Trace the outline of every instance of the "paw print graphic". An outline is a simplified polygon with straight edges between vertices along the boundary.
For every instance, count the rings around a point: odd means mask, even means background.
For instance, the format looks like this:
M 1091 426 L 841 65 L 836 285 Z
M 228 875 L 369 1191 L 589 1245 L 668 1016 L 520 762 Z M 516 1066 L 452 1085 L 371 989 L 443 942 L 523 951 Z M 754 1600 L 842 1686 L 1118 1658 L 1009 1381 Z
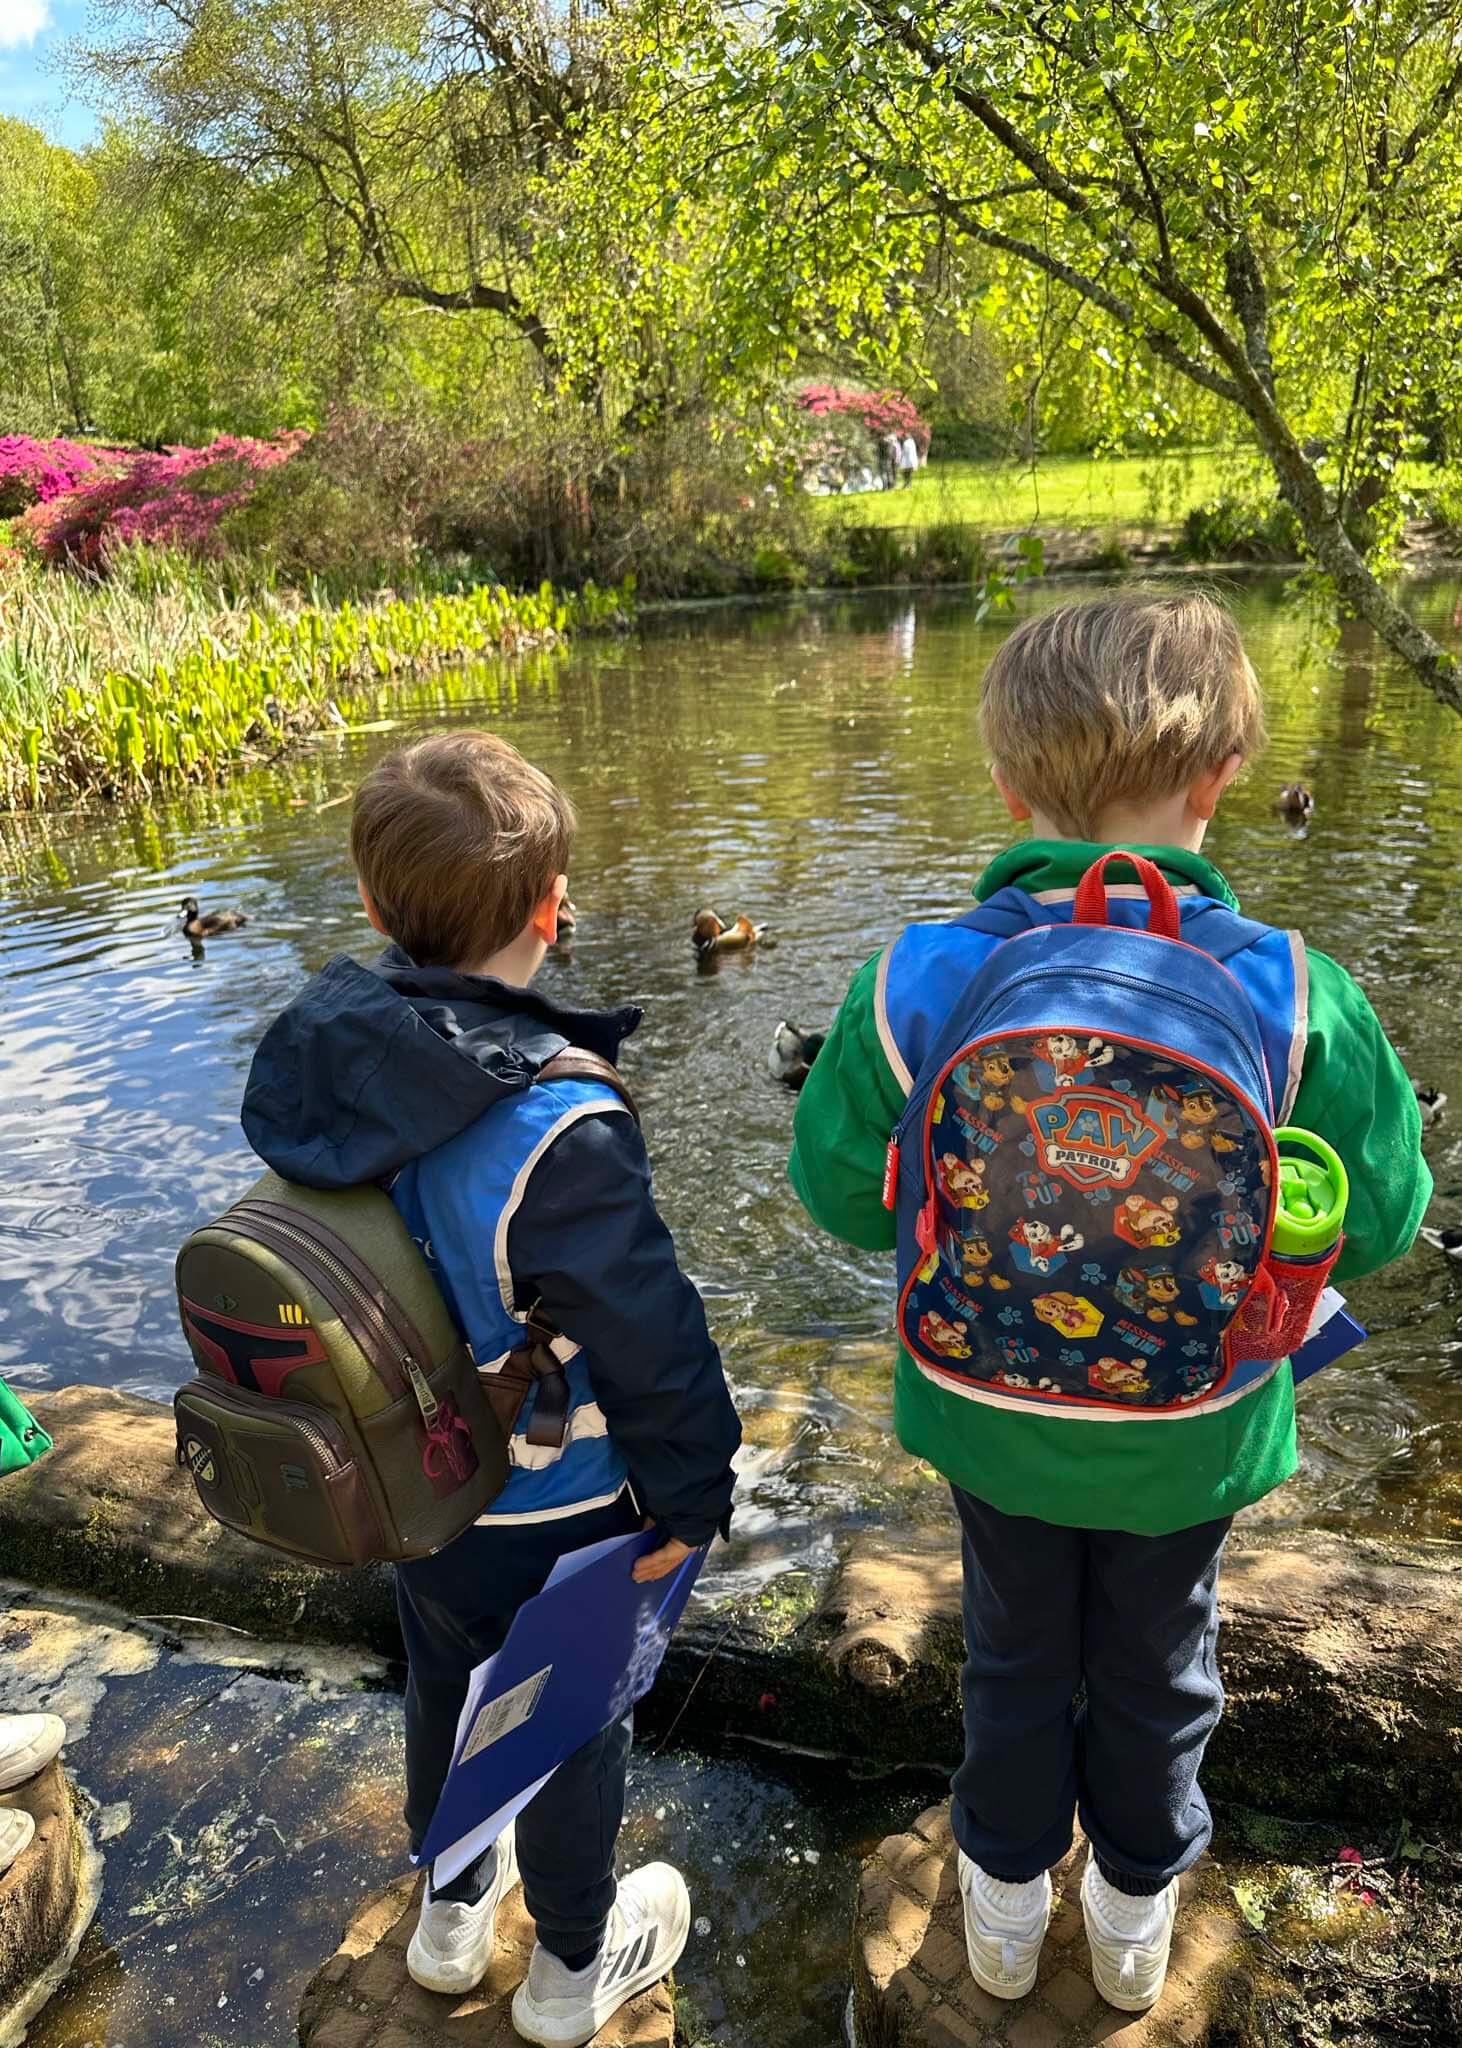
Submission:
M 1131 1096 L 1135 1094 L 1134 1085 L 1129 1077 L 1113 1075 L 1107 1079 L 1105 1084 L 1112 1092 Z
M 1004 1327 L 1015 1327 L 1023 1324 L 1023 1315 L 1019 1309 L 1011 1305 L 999 1311 L 997 1319 Z
M 1072 1348 L 1063 1348 L 1058 1355 L 1058 1363 L 1069 1370 L 1079 1370 L 1083 1368 L 1086 1362 L 1082 1352 Z
M 1101 1187 L 1083 1191 L 1089 1204 L 1099 1207 L 1110 1203 L 1112 1199 L 1112 1193 L 1110 1189 Z
M 1081 1267 L 1081 1276 L 1083 1284 L 1090 1286 L 1097 1286 L 1102 1284 L 1105 1277 L 1103 1269 L 1098 1263 L 1089 1261 Z
M 1233 1175 L 1226 1175 L 1218 1181 L 1218 1188 L 1221 1193 L 1230 1198 L 1238 1196 L 1243 1191 L 1243 1182 Z
M 1036 1149 L 1033 1136 L 1028 1135 L 1020 1141 L 1019 1150 L 1024 1156 L 1034 1158 Z
M 1208 1347 L 1194 1340 L 1190 1340 L 1181 1347 L 1182 1353 L 1185 1357 L 1198 1358 L 1204 1355 Z

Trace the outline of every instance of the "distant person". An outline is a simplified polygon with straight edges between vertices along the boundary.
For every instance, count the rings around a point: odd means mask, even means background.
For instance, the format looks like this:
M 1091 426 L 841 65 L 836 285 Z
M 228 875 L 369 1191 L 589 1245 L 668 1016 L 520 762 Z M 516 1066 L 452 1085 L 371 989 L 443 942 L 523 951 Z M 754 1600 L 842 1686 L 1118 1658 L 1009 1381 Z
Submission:
M 913 435 L 909 433 L 904 436 L 900 444 L 898 466 L 901 485 L 906 488 L 911 486 L 920 465 L 918 446 Z
M 895 430 L 891 430 L 881 436 L 878 443 L 880 479 L 883 489 L 890 490 L 896 487 L 901 466 L 902 440 Z
M 337 956 L 268 1030 L 253 1063 L 244 1105 L 245 1135 L 271 1167 L 317 1188 L 384 1184 L 430 1265 L 482 1371 L 524 1343 L 529 1312 L 553 1327 L 568 1389 L 566 1427 L 557 1445 L 529 1437 L 541 1381 L 517 1421 L 509 1480 L 477 1523 L 435 1556 L 396 1567 L 398 1607 L 407 1652 L 406 1817 L 415 1853 L 439 1802 L 472 1669 L 502 1646 L 514 1617 L 565 1553 L 653 1522 L 663 1540 L 633 1568 L 637 1581 L 665 1577 L 728 1522 L 740 1432 L 699 1297 L 656 1210 L 639 1126 L 604 1080 L 535 1080 L 545 1063 L 571 1045 L 613 1061 L 640 1012 L 568 1010 L 529 987 L 556 938 L 576 817 L 567 798 L 509 744 L 483 731 L 433 735 L 384 758 L 356 790 L 350 843 L 366 918 L 391 943 L 370 967 Z M 492 1959 L 496 1910 L 519 1872 L 539 1938 L 511 2011 L 519 2035 L 539 2044 L 586 2043 L 615 2010 L 674 1966 L 691 1927 L 686 1884 L 672 1866 L 654 1862 L 615 1883 L 615 1857 L 632 1735 L 629 1719 L 605 1728 L 552 1775 L 505 1835 L 439 1893 L 429 1882 L 406 1964 L 418 1985 L 459 1997 L 479 1983 Z
M 1014 2000 L 1032 1988 L 1053 1904 L 1049 1871 L 1070 1849 L 1077 1815 L 1092 1847 L 1080 1888 L 1096 1989 L 1119 2010 L 1142 2011 L 1163 1992 L 1181 1873 L 1197 1862 L 1212 1832 L 1198 1771 L 1223 1704 L 1216 1658 L 1218 1561 L 1233 1518 L 1297 1469 L 1291 1366 L 1262 1347 L 1229 1351 L 1233 1311 L 1252 1294 L 1264 1336 L 1272 1304 L 1255 1216 L 1274 1180 L 1263 1109 L 1330 1142 L 1350 1177 L 1340 1281 L 1394 1261 L 1410 1246 L 1430 1192 L 1415 1094 L 1364 994 L 1341 967 L 1291 934 L 1242 918 L 1229 884 L 1200 849 L 1229 782 L 1265 739 L 1260 691 L 1231 616 L 1215 599 L 1185 591 L 1069 603 L 1023 624 L 1003 642 L 982 679 L 981 722 L 993 779 L 1013 819 L 1033 827 L 975 882 L 975 907 L 950 923 L 913 924 L 859 971 L 799 1097 L 790 1179 L 821 1226 L 862 1249 L 900 1247 L 900 1337 L 893 1400 L 899 1442 L 949 1480 L 963 1538 L 965 1756 L 952 1785 L 969 1969 L 988 1994 Z M 1081 923 L 1154 924 L 1187 946 L 1153 944 L 1148 984 L 1062 968 L 1073 921 L 1078 882 L 1114 846 L 1146 856 L 1138 890 L 1087 886 Z M 1111 1037 L 1053 1029 L 1041 1006 L 1077 1022 L 1099 1004 Z M 1170 973 L 1219 990 L 1224 1009 L 1167 994 Z M 1213 1061 L 1157 1059 L 1185 1035 L 1212 1049 Z M 1251 1086 L 1218 1092 L 1239 1047 Z M 1007 1022 L 992 1039 L 981 1003 Z

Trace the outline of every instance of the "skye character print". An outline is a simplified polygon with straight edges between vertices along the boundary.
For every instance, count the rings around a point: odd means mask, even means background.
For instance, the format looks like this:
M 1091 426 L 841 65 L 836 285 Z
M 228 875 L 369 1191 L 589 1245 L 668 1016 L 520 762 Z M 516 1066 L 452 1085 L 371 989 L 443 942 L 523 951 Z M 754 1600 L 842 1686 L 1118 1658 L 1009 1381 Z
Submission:
M 1100 1330 L 1103 1322 L 1102 1312 L 1088 1298 L 1065 1292 L 1051 1292 L 1035 1297 L 1032 1306 L 1036 1316 L 1069 1339 L 1076 1340 L 1093 1336 Z
M 1081 1249 L 1086 1241 L 1070 1224 L 1061 1225 L 1058 1231 L 1040 1216 L 1028 1216 L 1018 1220 L 1010 1229 L 1013 1261 L 1020 1271 L 1045 1276 L 1059 1272 L 1066 1263 L 1067 1255 Z

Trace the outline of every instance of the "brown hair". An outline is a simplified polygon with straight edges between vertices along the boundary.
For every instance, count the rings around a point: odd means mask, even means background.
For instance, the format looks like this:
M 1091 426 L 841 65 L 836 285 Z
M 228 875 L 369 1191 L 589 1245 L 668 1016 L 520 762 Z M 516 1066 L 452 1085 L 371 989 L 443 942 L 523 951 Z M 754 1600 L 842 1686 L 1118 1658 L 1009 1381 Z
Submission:
M 519 936 L 567 862 L 577 821 L 570 801 L 510 744 L 488 732 L 468 729 L 423 738 L 389 755 L 374 767 L 355 792 L 350 847 L 358 874 L 394 941 L 419 964 L 474 967 Z
M 1236 753 L 1249 759 L 1263 747 L 1265 736 L 1260 690 L 1231 614 L 1217 598 L 1200 591 L 1130 591 L 1061 606 L 1023 623 L 1002 644 L 985 672 L 981 688 L 981 725 L 987 749 L 1003 783 L 1069 833 L 1094 838 L 1103 814 L 1115 805 L 1171 796 Z

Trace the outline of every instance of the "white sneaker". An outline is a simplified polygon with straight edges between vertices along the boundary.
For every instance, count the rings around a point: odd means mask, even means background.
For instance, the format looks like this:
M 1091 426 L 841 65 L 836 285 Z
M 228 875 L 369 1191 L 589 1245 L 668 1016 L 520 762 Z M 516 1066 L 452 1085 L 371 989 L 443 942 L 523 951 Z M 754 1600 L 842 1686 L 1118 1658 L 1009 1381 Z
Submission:
M 1096 1988 L 1106 2002 L 1122 2011 L 1144 2011 L 1158 2001 L 1164 1988 L 1178 1900 L 1177 1878 L 1153 1896 L 1132 1896 L 1119 1891 L 1100 1873 L 1094 1857 L 1090 1857 L 1082 1877 L 1081 1898 Z
M 49 1713 L 0 1715 L 0 1794 L 35 1776 L 55 1758 L 66 1740 L 66 1726 L 60 1717 Z
M 512 2023 L 521 2037 L 544 2048 L 583 2048 L 624 2002 L 668 1973 L 684 1950 L 690 1927 L 690 1899 L 682 1876 L 671 1865 L 652 1862 L 620 1881 L 605 1940 L 596 1959 L 580 1971 L 571 1971 L 539 1945 L 534 1948 L 527 1977 L 518 1989 L 512 2004 Z
M 1032 1990 L 1052 1909 L 1053 1893 L 1049 1872 L 1024 1883 L 1007 1883 L 991 1877 L 961 1850 L 958 1859 L 968 1960 L 974 1980 L 993 1996 L 1009 2000 L 1021 1998 Z
M 510 1825 L 499 1838 L 497 1863 L 492 1884 L 480 1902 L 469 1904 L 434 1899 L 428 1882 L 418 1923 L 407 1951 L 407 1970 L 415 1983 L 434 1992 L 461 1995 L 475 1988 L 486 1972 L 492 1959 L 497 1909 L 518 1879 L 514 1828 Z
M 29 1812 L 16 1808 L 0 1807 L 0 1875 L 4 1874 L 30 1845 L 35 1833 L 35 1823 Z

